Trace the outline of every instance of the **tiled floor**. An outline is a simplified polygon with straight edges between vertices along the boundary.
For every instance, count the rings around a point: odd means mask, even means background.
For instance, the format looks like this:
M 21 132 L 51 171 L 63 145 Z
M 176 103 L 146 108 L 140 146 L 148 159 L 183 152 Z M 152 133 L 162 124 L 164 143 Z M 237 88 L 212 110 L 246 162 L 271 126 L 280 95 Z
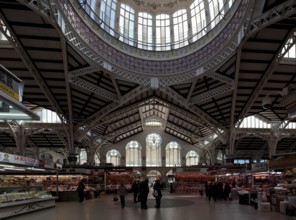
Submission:
M 228 201 L 220 200 L 215 202 L 213 201 L 210 202 L 204 197 L 193 195 L 183 195 L 164 193 L 162 200 L 162 207 L 159 209 L 154 208 L 155 203 L 155 199 L 150 195 L 148 199 L 148 209 L 141 209 L 139 203 L 134 204 L 132 200 L 132 194 L 128 194 L 126 202 L 126 207 L 122 209 L 119 202 L 113 202 L 112 195 L 102 195 L 98 198 L 84 201 L 83 203 L 75 202 L 57 202 L 56 207 L 38 211 L 10 218 L 8 219 L 21 220 L 296 220 L 296 217 L 292 217 L 284 215 L 278 212 L 260 212 L 248 205 L 239 205 L 238 200 Z

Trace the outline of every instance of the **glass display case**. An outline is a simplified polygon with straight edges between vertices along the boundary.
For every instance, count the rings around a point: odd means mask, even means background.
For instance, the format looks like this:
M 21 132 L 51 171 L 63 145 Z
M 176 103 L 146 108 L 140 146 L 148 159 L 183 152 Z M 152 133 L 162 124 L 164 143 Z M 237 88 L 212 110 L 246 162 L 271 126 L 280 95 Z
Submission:
M 37 182 L 30 177 L 14 175 L 10 175 L 0 174 L 0 219 L 29 212 L 51 207 L 55 206 L 55 198 L 43 187 L 41 183 Z
M 40 161 L 36 159 L 0 152 L 0 219 L 3 219 L 9 217 L 26 213 L 55 206 L 55 197 L 50 194 L 43 186 L 41 182 L 31 176 L 33 174 L 45 172 L 51 172 L 55 173 L 56 172 L 53 168 L 50 171 L 45 169 L 45 164 Z

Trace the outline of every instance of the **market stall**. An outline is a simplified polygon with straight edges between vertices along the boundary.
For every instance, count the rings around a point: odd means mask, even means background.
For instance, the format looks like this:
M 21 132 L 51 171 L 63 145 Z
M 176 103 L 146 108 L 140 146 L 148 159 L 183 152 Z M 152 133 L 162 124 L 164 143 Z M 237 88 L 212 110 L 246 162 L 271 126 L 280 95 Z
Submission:
M 43 172 L 52 172 L 53 174 L 57 171 L 53 168 L 55 167 L 50 168 L 42 161 L 32 158 L 0 152 L 0 219 L 30 212 L 55 206 L 55 198 L 43 187 L 42 183 L 31 177 L 32 174 Z
M 106 168 L 105 172 L 106 178 L 106 192 L 116 192 L 117 189 L 121 182 L 123 182 L 129 192 L 131 189 L 132 184 L 134 180 L 133 168 Z

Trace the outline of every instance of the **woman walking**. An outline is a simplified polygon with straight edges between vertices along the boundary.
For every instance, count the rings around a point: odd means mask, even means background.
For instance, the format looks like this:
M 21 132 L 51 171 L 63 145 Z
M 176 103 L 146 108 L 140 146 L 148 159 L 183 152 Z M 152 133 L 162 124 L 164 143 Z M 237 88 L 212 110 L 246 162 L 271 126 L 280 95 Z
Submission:
M 119 187 L 118 188 L 118 194 L 120 198 L 121 206 L 123 209 L 125 206 L 125 197 L 127 194 L 127 190 L 123 182 L 121 182 Z

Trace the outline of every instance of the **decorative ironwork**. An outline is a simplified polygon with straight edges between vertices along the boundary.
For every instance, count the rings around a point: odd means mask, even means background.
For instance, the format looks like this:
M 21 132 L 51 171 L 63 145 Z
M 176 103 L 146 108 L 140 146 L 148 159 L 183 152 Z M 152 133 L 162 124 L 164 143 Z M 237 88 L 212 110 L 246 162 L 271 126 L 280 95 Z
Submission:
M 93 32 L 89 28 L 81 18 L 75 12 L 69 2 L 62 0 L 60 2 L 53 0 L 51 3 L 52 11 L 56 11 L 56 19 L 68 41 L 72 44 L 79 50 L 93 61 L 103 66 L 106 61 L 111 65 L 112 72 L 122 77 L 146 86 L 150 86 L 150 77 L 153 76 L 159 78 L 159 86 L 163 87 L 196 77 L 194 69 L 203 64 L 205 67 L 206 72 L 215 67 L 231 55 L 234 51 L 233 46 L 237 47 L 238 39 L 233 31 L 238 29 L 245 17 L 248 6 L 248 0 L 243 0 L 235 14 L 219 35 L 205 46 L 194 53 L 176 60 L 159 61 L 145 60 L 139 59 L 121 52 L 112 47 L 102 40 Z M 218 49 L 220 53 L 219 57 L 215 58 Z M 180 72 L 184 73 L 183 78 L 179 77 Z M 229 41 L 233 43 L 228 44 Z
M 90 91 L 100 96 L 109 100 L 111 100 L 115 102 L 119 102 L 119 99 L 118 99 L 116 94 L 110 92 L 102 88 L 84 80 L 79 78 L 74 78 L 70 80 L 70 84 L 71 83 L 74 85 L 81 87 Z
M 222 86 L 212 89 L 204 93 L 198 95 L 192 98 L 191 99 L 189 104 L 191 105 L 199 103 L 212 98 L 228 92 L 233 90 L 234 88 L 232 86 L 226 85 L 222 85 Z
M 262 14 L 258 17 L 253 19 L 250 24 L 250 29 L 247 34 L 247 36 L 249 36 L 262 29 L 267 26 L 269 26 L 274 23 L 281 19 L 288 17 L 296 13 L 296 8 L 295 1 L 293 0 L 289 0 L 287 1 L 283 1 L 282 4 L 281 4 Z

